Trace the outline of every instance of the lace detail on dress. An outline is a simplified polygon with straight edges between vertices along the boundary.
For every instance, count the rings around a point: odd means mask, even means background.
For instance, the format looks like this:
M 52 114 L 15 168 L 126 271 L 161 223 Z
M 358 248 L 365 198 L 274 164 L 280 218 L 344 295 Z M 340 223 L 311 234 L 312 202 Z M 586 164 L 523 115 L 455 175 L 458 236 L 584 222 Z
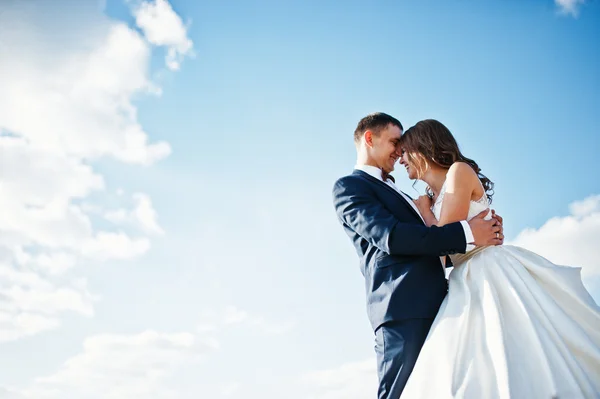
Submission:
M 478 201 L 471 200 L 470 203 L 467 221 L 470 220 L 475 216 L 489 207 L 489 202 L 487 196 L 484 191 L 483 195 Z M 437 198 L 431 209 L 437 219 L 439 220 L 441 216 L 441 212 L 446 188 L 446 182 L 444 182 Z M 491 219 L 491 210 L 485 219 L 487 220 Z
M 471 200 L 468 213 L 467 220 L 468 222 L 470 220 L 481 212 L 489 208 L 489 202 L 485 191 L 483 195 L 478 201 Z M 440 191 L 440 193 L 433 206 L 432 205 L 432 210 L 437 220 L 440 219 L 444 195 L 445 195 L 446 183 L 444 182 Z M 460 265 L 480 251 L 476 249 L 464 254 L 458 254 L 450 256 L 455 267 Z M 491 209 L 484 219 L 488 220 L 492 218 Z

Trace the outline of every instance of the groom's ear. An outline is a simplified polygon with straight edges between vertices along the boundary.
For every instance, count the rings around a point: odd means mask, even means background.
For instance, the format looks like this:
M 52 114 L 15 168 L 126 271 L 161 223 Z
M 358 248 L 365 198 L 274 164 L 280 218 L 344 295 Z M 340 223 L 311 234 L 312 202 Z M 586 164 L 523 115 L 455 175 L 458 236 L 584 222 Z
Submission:
M 365 143 L 366 143 L 368 147 L 373 147 L 373 135 L 371 130 L 367 130 L 366 132 L 365 130 L 364 137 Z

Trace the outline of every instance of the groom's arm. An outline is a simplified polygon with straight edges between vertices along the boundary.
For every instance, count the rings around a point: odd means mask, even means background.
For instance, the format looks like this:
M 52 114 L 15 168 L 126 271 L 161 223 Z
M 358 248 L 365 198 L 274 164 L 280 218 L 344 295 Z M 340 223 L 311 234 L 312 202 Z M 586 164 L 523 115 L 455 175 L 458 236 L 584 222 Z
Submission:
M 357 187 L 356 181 L 348 181 L 348 179 L 339 179 L 334 186 L 333 193 L 334 203 L 339 219 L 355 231 L 362 237 L 381 250 L 391 255 L 425 255 L 442 256 L 455 253 L 464 253 L 466 248 L 466 241 L 464 229 L 460 222 L 451 223 L 441 227 L 434 226 L 430 227 L 414 223 L 404 223 L 400 221 L 381 204 L 372 191 L 366 188 Z

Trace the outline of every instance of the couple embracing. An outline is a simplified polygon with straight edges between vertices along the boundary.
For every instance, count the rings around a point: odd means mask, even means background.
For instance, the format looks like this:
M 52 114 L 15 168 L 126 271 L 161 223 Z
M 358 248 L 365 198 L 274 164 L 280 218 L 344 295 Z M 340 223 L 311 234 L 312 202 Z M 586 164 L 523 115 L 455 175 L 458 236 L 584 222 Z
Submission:
M 514 398 L 551 399 L 600 398 L 600 309 L 582 284 L 579 268 L 555 265 L 539 255 L 515 246 L 504 245 L 502 218 L 490 210 L 493 183 L 483 175 L 476 162 L 464 156 L 449 130 L 437 120 L 423 120 L 403 133 L 403 125 L 395 118 L 382 112 L 363 117 L 353 134 L 358 158 L 353 173 L 337 180 L 333 189 L 333 200 L 338 218 L 356 248 L 365 282 L 368 317 L 374 331 L 379 382 L 378 399 Z M 414 200 L 397 188 L 390 174 L 398 162 L 405 167 L 410 179 L 419 179 L 427 184 L 427 195 Z M 454 266 L 447 281 L 444 269 Z

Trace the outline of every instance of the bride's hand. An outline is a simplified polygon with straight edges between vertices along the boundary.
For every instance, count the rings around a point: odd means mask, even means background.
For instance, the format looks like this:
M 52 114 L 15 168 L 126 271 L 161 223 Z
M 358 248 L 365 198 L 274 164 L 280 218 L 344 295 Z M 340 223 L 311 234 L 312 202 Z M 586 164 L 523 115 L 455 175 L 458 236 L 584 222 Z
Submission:
M 432 213 L 431 208 L 432 204 L 432 200 L 429 196 L 425 195 L 421 195 L 423 196 L 420 196 L 415 200 L 414 201 L 419 211 L 422 215 L 425 215 L 429 213 Z

